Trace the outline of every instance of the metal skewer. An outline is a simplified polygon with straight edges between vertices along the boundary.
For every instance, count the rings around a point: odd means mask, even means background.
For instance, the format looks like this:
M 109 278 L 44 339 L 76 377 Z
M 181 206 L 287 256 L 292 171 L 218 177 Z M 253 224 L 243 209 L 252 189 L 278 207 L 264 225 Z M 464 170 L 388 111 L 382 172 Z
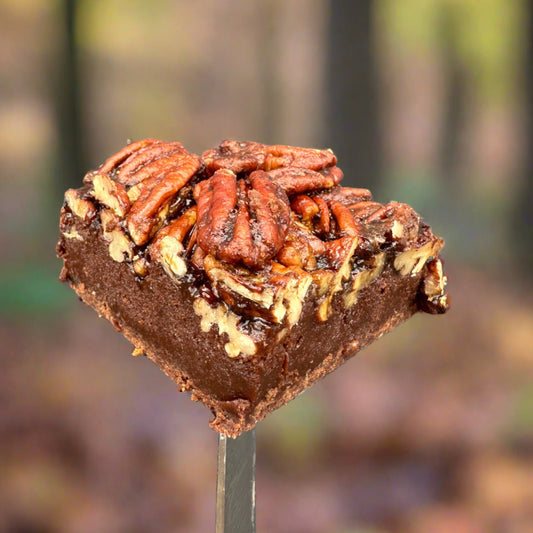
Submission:
M 256 457 L 255 436 L 255 429 L 243 433 L 235 439 L 219 434 L 218 451 L 217 486 L 216 509 L 216 533 L 255 533 L 256 529 L 255 522 L 255 461 Z

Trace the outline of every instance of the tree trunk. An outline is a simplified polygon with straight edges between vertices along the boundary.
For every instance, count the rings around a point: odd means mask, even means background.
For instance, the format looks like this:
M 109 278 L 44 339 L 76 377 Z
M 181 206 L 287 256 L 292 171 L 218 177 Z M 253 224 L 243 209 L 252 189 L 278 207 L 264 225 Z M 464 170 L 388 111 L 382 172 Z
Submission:
M 327 78 L 327 120 L 325 144 L 333 149 L 345 174 L 344 184 L 375 189 L 380 186 L 380 145 L 377 110 L 377 87 L 373 33 L 372 0 L 330 0 L 329 45 L 326 74 Z
M 516 214 L 512 221 L 513 227 L 510 228 L 510 234 L 515 247 L 517 263 L 527 278 L 533 282 L 533 148 L 533 28 L 533 0 L 529 0 L 528 5 L 528 23 L 527 48 L 525 56 L 525 65 L 526 73 L 525 77 L 526 113 L 526 129 L 525 133 L 526 143 L 526 151 L 522 187 L 517 196 L 517 204 L 514 210 Z
M 58 182 L 61 192 L 70 187 L 78 187 L 86 168 L 85 154 L 81 118 L 81 102 L 78 55 L 75 37 L 75 29 L 77 5 L 77 0 L 63 0 L 63 23 L 64 39 L 61 54 L 58 59 L 57 72 L 58 86 L 56 90 L 56 108 L 59 132 L 59 152 L 58 156 L 59 178 Z

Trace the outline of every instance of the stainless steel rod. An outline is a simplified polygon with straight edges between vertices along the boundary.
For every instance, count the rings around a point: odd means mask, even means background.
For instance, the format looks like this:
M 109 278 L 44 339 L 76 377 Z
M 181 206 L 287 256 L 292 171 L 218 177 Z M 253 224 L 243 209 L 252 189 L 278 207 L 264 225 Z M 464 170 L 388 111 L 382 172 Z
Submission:
M 255 461 L 256 457 L 255 430 L 242 433 L 236 440 L 220 434 L 218 444 L 217 496 L 216 501 L 216 533 L 255 533 L 256 529 L 255 522 Z

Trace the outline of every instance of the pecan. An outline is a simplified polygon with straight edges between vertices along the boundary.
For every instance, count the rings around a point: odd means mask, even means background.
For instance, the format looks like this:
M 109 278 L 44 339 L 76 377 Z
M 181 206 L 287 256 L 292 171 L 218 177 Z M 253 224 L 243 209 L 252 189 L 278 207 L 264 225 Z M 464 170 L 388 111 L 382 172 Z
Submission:
M 97 171 L 88 172 L 83 181 L 91 188 L 91 195 L 102 204 L 111 209 L 122 218 L 126 217 L 128 231 L 134 243 L 139 246 L 145 244 L 164 222 L 166 215 L 170 216 L 179 208 L 174 200 L 191 179 L 202 167 L 199 157 L 188 153 L 180 142 L 166 143 L 156 139 L 148 139 L 130 144 L 104 162 Z
M 211 178 L 196 185 L 194 193 L 198 208 L 197 242 L 200 247 L 217 258 L 232 263 L 241 263 L 250 268 L 257 268 L 276 255 L 283 245 L 288 231 L 290 212 L 288 199 L 284 191 L 273 182 L 265 171 L 255 171 L 246 179 L 237 180 L 235 173 L 226 169 L 217 170 Z
M 100 212 L 100 217 L 102 226 L 102 230 L 104 238 L 109 244 L 109 253 L 112 259 L 117 262 L 131 261 L 133 258 L 133 244 L 128 237 L 120 225 L 120 218 L 112 209 L 102 209 Z
M 155 139 L 147 139 L 131 143 L 105 161 L 97 171 L 106 175 L 114 170 L 124 161 L 133 154 L 138 151 L 149 146 L 162 143 L 162 141 Z
M 348 209 L 352 212 L 355 218 L 359 220 L 365 219 L 369 216 L 383 207 L 383 205 L 377 202 L 369 201 L 359 201 L 352 204 L 347 205 Z
M 327 257 L 329 266 L 335 270 L 340 270 L 345 264 L 347 257 L 351 258 L 356 247 L 358 241 L 357 237 L 345 236 L 347 237 L 342 237 L 333 241 L 329 241 L 325 243 L 326 249 L 326 257 Z
M 331 221 L 328 206 L 324 199 L 318 196 L 314 198 L 314 200 L 319 209 L 319 221 L 316 228 L 319 234 L 326 235 L 330 232 L 331 226 Z
M 331 304 L 334 294 L 342 290 L 342 284 L 350 277 L 352 261 L 352 258 L 359 241 L 358 237 L 346 236 L 332 241 L 326 242 L 326 255 L 329 266 L 334 270 L 331 276 L 321 274 L 319 270 L 314 277 L 320 281 L 321 285 L 321 289 L 325 294 L 324 298 L 318 308 L 317 314 L 320 321 L 325 321 L 329 317 L 331 310 Z
M 95 173 L 91 175 L 92 189 L 91 194 L 97 201 L 113 210 L 119 217 L 124 217 L 130 208 L 130 201 L 127 192 L 122 184 L 110 178 L 107 174 Z
M 187 153 L 183 145 L 178 142 L 164 143 L 160 142 L 155 144 L 149 145 L 148 147 L 133 154 L 121 164 L 117 171 L 116 177 L 118 181 L 128 186 L 133 186 L 148 178 L 155 177 L 160 177 L 168 171 L 168 166 L 172 164 L 175 159 L 176 154 L 182 154 Z
M 289 196 L 295 194 L 334 187 L 342 178 L 342 171 L 336 167 L 332 167 L 321 172 L 306 168 L 292 167 L 282 167 L 270 171 L 269 175 Z
M 150 254 L 152 258 L 159 261 L 170 276 L 176 278 L 180 278 L 184 276 L 187 271 L 186 263 L 183 257 L 185 254 L 185 249 L 183 243 L 187 235 L 196 222 L 196 205 L 186 211 L 179 217 L 160 230 L 156 235 L 150 246 Z
M 95 217 L 97 212 L 96 208 L 92 202 L 84 197 L 84 191 L 77 189 L 68 189 L 65 193 L 65 201 L 71 212 L 75 215 L 86 221 Z
M 261 270 L 253 272 L 237 265 L 231 265 L 217 260 L 211 255 L 207 255 L 204 260 L 204 266 L 207 274 L 220 297 L 233 309 L 238 309 L 239 313 L 249 316 L 261 317 L 276 323 L 282 323 L 285 319 L 290 326 L 297 322 L 302 309 L 303 301 L 312 282 L 312 276 L 301 269 L 293 267 L 287 267 L 275 262 L 270 262 Z
M 229 340 L 225 345 L 225 350 L 229 357 L 237 357 L 241 354 L 248 356 L 255 355 L 257 348 L 254 339 L 243 331 L 240 326 L 241 321 L 241 317 L 230 310 L 222 303 L 214 306 L 210 305 L 208 300 L 202 297 L 199 297 L 194 300 L 193 307 L 194 311 L 201 319 L 200 326 L 203 332 L 207 333 L 215 324 L 218 328 L 219 335 L 226 334 Z
M 291 201 L 291 207 L 295 213 L 299 214 L 303 222 L 313 231 L 315 231 L 320 234 L 328 234 L 330 230 L 330 216 L 328 206 L 326 202 L 320 196 L 312 197 L 305 195 L 298 195 Z M 318 216 L 318 222 L 314 225 L 315 217 Z
M 200 271 L 204 270 L 204 260 L 207 254 L 206 253 L 200 246 L 196 246 L 193 251 L 191 257 L 191 263 L 196 269 Z
M 279 252 L 276 257 L 277 261 L 283 265 L 289 267 L 300 267 L 306 270 L 312 270 L 317 267 L 316 257 L 325 254 L 325 243 L 316 237 L 304 225 L 292 219 L 284 246 Z
M 301 194 L 292 198 L 291 203 L 291 209 L 295 212 L 299 214 L 304 222 L 310 222 L 319 211 L 319 207 L 318 206 L 313 199 L 306 195 Z
M 214 172 L 220 169 L 225 169 L 230 170 L 235 173 L 246 172 L 251 172 L 260 168 L 263 168 L 266 155 L 264 144 L 249 141 L 241 142 L 234 140 L 225 140 L 215 148 L 205 151 L 202 155 L 202 159 L 206 167 L 209 172 Z
M 340 202 L 332 199 L 329 204 L 331 211 L 335 218 L 339 230 L 342 235 L 353 237 L 362 235 L 362 229 L 359 223 L 356 222 L 354 217 L 350 210 Z
M 416 212 L 410 207 L 405 204 L 394 202 L 390 203 L 373 212 L 371 215 L 367 216 L 365 220 L 367 224 L 377 223 L 380 227 L 383 234 L 388 240 L 397 241 L 404 245 L 409 241 L 416 238 L 419 233 L 420 219 Z
M 154 243 L 161 237 L 171 236 L 181 242 L 184 242 L 185 238 L 196 222 L 197 208 L 194 206 L 185 211 L 181 216 L 169 223 L 166 227 L 159 231 L 154 242 Z
M 449 306 L 449 298 L 445 291 L 445 287 L 447 282 L 447 277 L 443 274 L 442 263 L 439 258 L 435 258 L 427 263 L 427 268 L 422 281 L 417 299 L 419 305 L 423 311 L 433 314 L 440 314 L 445 312 Z
M 444 244 L 441 238 L 435 240 L 431 240 L 422 245 L 412 248 L 406 250 L 397 255 L 394 260 L 394 268 L 402 275 L 415 275 L 422 270 L 425 264 L 432 258 L 436 256 Z
M 352 307 L 357 301 L 360 291 L 378 278 L 382 273 L 385 267 L 386 260 L 384 251 L 375 255 L 374 255 L 360 271 L 353 275 L 351 282 L 351 289 L 346 292 L 343 296 L 343 300 L 346 308 Z
M 157 229 L 165 215 L 165 211 L 180 191 L 201 168 L 201 162 L 197 156 L 184 152 L 177 151 L 172 154 L 172 158 L 166 161 L 164 168 L 159 176 L 150 178 L 141 183 L 150 182 L 142 188 L 136 202 L 132 205 L 127 217 L 127 226 L 133 241 L 138 245 L 145 244 Z
M 327 201 L 335 200 L 347 206 L 361 202 L 366 202 L 372 199 L 371 193 L 369 190 L 360 188 L 344 187 L 338 186 L 320 194 Z
M 266 145 L 255 142 L 244 142 L 225 140 L 218 147 L 203 152 L 202 159 L 210 173 L 220 169 L 227 169 L 236 173 L 245 172 L 251 172 L 255 170 L 273 170 L 282 167 L 299 167 L 314 170 L 321 170 L 335 165 L 337 160 L 335 156 L 331 150 L 326 150 L 302 148 L 283 145 Z M 333 172 L 338 177 L 339 170 Z
M 303 222 L 307 224 L 310 229 L 320 235 L 327 236 L 336 235 L 337 237 L 342 236 L 363 237 L 363 232 L 362 227 L 348 207 L 339 201 L 334 199 L 326 200 L 321 196 L 310 197 L 305 195 L 298 195 L 292 201 L 291 206 L 295 212 L 301 216 Z M 333 215 L 334 225 L 332 223 L 331 215 Z
M 144 257 L 136 257 L 138 258 L 134 258 L 133 263 L 132 262 L 133 269 L 136 274 L 141 277 L 145 277 L 148 273 L 148 270 L 149 264 L 146 258 Z
M 120 217 L 126 217 L 128 230 L 134 243 L 139 246 L 145 244 L 161 225 L 169 211 L 170 205 L 178 193 L 200 169 L 202 165 L 198 156 L 188 153 L 180 142 L 166 143 L 156 139 L 147 139 L 130 144 L 105 161 L 98 170 L 90 172 L 84 178 L 85 183 L 91 187 L 91 194 L 103 205 L 110 208 Z
M 335 165 L 337 161 L 336 157 L 331 150 L 327 150 L 303 148 L 283 145 L 275 145 L 266 147 L 265 170 L 271 170 L 283 167 L 298 167 L 316 170 L 320 170 Z

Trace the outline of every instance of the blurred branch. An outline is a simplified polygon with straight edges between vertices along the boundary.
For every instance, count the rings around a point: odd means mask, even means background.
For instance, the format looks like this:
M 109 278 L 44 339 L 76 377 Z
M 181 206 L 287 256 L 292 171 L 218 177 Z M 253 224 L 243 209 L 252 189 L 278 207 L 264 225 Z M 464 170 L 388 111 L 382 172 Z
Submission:
M 451 16 L 450 9 L 442 9 L 440 25 L 443 59 L 443 67 L 445 71 L 445 79 L 447 84 L 446 99 L 446 111 L 443 116 L 442 135 L 442 142 L 440 148 L 440 162 L 439 166 L 442 175 L 445 179 L 445 186 L 457 189 L 459 177 L 458 166 L 461 155 L 461 130 L 465 121 L 466 98 L 466 82 L 463 70 L 458 56 L 456 35 L 458 30 L 455 17 Z
M 329 45 L 326 74 L 327 80 L 327 135 L 326 144 L 332 148 L 342 163 L 346 184 L 374 188 L 379 184 L 380 164 L 381 153 L 378 130 L 378 103 L 375 55 L 373 32 L 373 0 L 330 0 Z
M 56 109 L 60 136 L 59 145 L 59 188 L 63 190 L 70 187 L 77 186 L 85 170 L 85 154 L 83 138 L 83 132 L 81 115 L 82 105 L 78 50 L 76 42 L 76 19 L 78 4 L 78 0 L 63 0 L 62 7 L 64 34 L 64 40 L 57 67 L 59 84 L 56 91 Z
M 261 65 L 259 72 L 260 79 L 262 107 L 262 131 L 259 131 L 262 141 L 268 144 L 275 144 L 278 136 L 278 132 L 276 110 L 279 110 L 280 96 L 279 72 L 276 69 L 278 51 L 272 37 L 276 35 L 276 28 L 277 18 L 282 7 L 280 1 L 273 2 L 259 3 L 258 7 L 261 18 L 261 23 L 258 28 L 259 50 L 259 57 Z
M 525 66 L 525 88 L 527 115 L 526 120 L 526 149 L 524 171 L 524 178 L 522 184 L 522 189 L 516 197 L 518 199 L 515 211 L 516 215 L 512 221 L 513 226 L 510 230 L 512 235 L 516 235 L 512 242 L 514 242 L 518 259 L 517 264 L 529 279 L 533 281 L 533 152 L 531 148 L 533 141 L 533 0 L 527 1 L 528 9 L 527 48 Z

